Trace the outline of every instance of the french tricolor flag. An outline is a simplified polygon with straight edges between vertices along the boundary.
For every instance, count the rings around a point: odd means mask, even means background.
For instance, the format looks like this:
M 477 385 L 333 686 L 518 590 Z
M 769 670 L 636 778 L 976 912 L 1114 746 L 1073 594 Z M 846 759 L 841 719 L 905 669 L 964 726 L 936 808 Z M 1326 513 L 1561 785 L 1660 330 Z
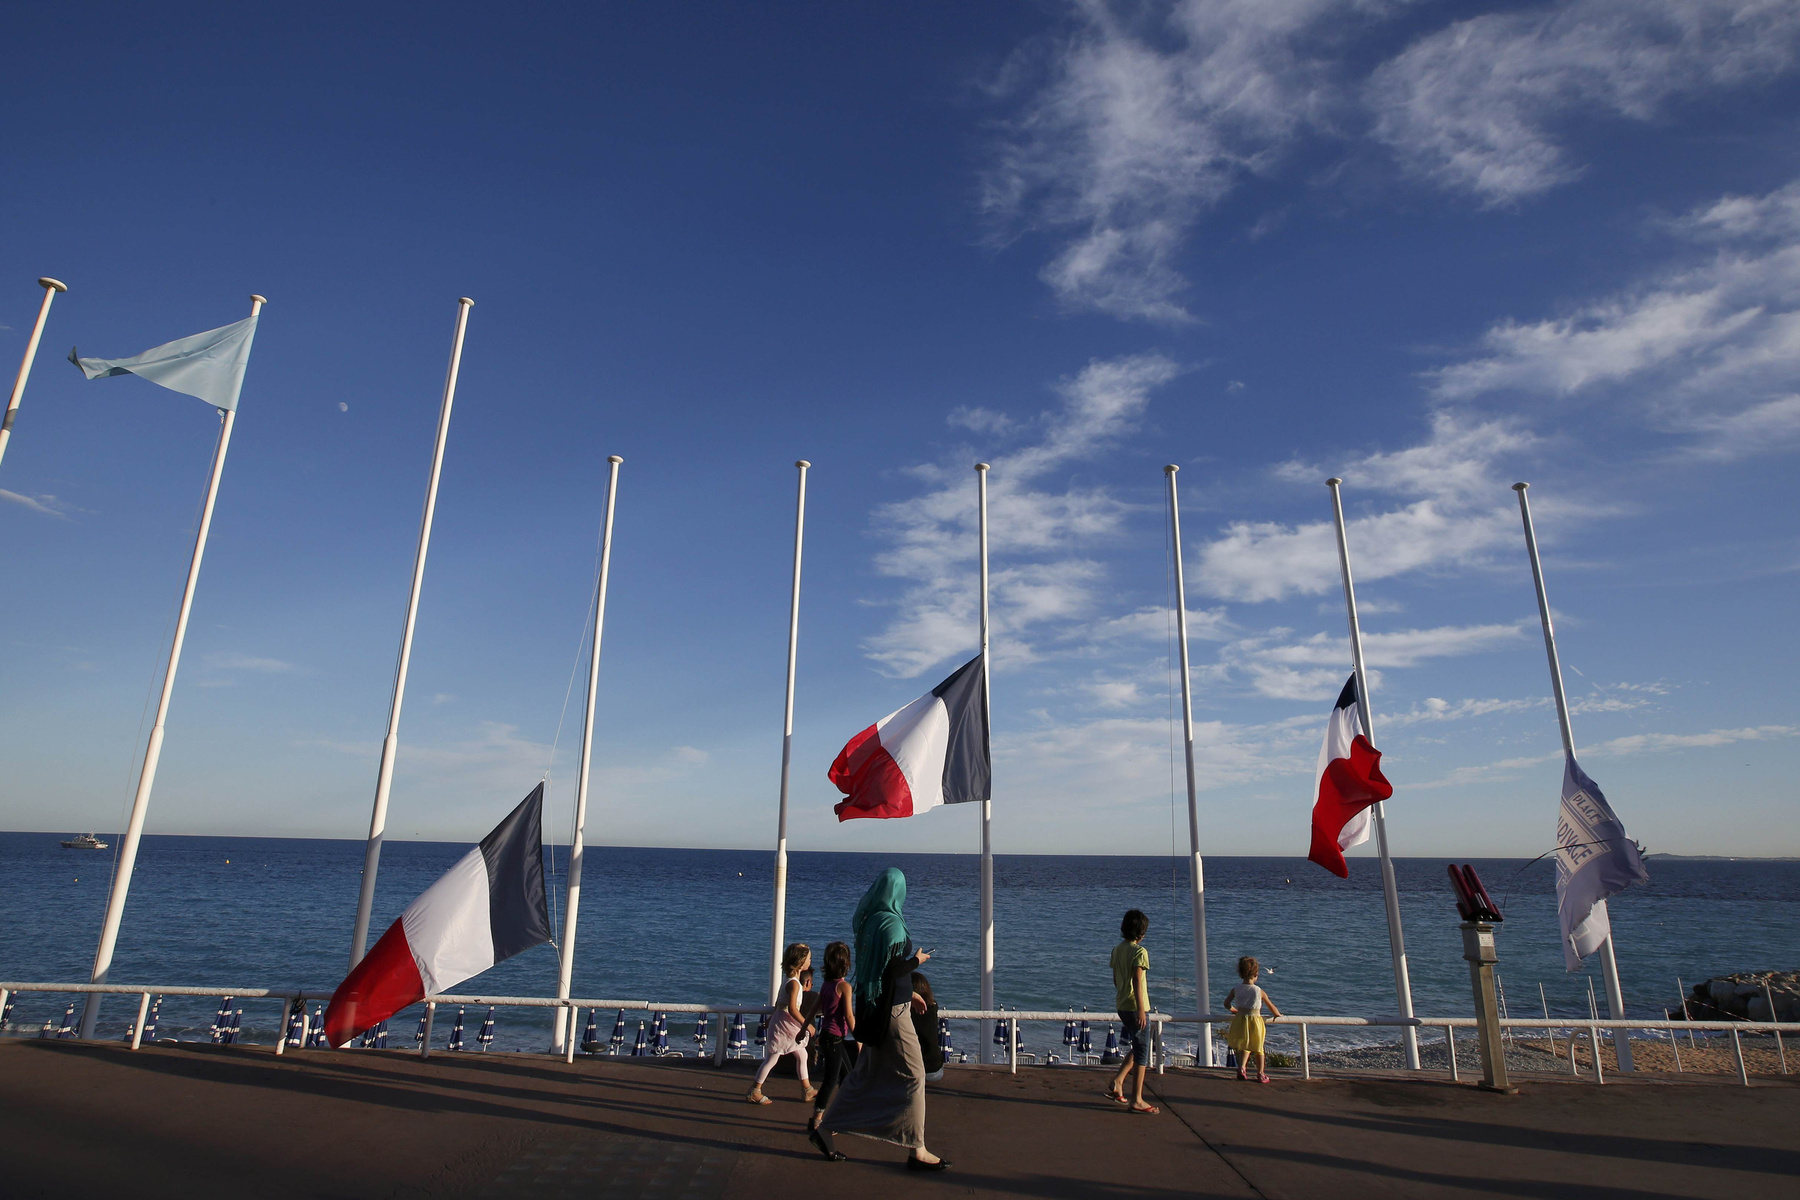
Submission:
M 438 994 L 520 952 L 551 940 L 542 857 L 541 819 L 543 791 L 542 783 L 474 849 L 410 904 L 336 990 L 324 1018 L 328 1044 L 341 1047 L 357 1035 L 426 996 Z
M 1392 788 L 1379 769 L 1381 755 L 1362 732 L 1356 675 L 1352 674 L 1340 695 L 1329 721 L 1318 762 L 1316 799 L 1312 815 L 1312 835 L 1309 859 L 1344 879 L 1349 873 L 1343 851 L 1368 840 L 1372 805 L 1392 796 Z
M 978 655 L 925 695 L 860 732 L 846 744 L 829 770 L 829 778 L 847 798 L 834 807 L 840 821 L 856 818 L 896 818 L 916 815 L 942 804 L 989 800 L 991 769 L 984 659 Z

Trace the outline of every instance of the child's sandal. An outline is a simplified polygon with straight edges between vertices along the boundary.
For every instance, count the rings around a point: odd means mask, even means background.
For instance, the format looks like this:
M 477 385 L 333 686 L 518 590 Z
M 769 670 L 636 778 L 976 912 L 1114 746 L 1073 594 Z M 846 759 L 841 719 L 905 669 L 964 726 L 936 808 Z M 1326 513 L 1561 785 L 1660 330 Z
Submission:
M 746 1094 L 746 1101 L 751 1104 L 758 1105 L 765 1105 L 772 1104 L 772 1101 L 764 1095 L 759 1088 L 753 1088 Z
M 803 1086 L 803 1102 L 808 1103 L 812 1102 L 818 1094 L 819 1090 L 816 1086 L 808 1085 Z

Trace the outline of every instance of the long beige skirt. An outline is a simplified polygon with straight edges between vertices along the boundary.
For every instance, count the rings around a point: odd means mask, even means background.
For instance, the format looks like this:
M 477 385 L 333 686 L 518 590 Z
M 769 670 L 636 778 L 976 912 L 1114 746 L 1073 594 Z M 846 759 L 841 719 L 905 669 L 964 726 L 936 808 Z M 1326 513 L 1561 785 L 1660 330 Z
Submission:
M 925 1098 L 925 1075 L 921 1050 L 911 1018 L 910 1003 L 893 1007 L 887 1033 L 878 1045 L 863 1047 L 849 1076 L 839 1086 L 820 1127 L 834 1133 L 848 1133 L 883 1140 L 915 1150 L 924 1148 Z

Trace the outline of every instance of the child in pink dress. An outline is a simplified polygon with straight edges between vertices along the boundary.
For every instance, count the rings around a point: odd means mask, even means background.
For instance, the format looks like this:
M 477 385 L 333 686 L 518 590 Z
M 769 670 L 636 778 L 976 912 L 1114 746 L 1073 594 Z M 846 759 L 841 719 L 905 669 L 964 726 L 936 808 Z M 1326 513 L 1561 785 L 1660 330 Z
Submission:
M 804 943 L 793 943 L 784 949 L 782 964 L 785 980 L 766 1033 L 765 1057 L 746 1099 L 753 1104 L 773 1103 L 761 1092 L 763 1084 L 783 1055 L 793 1055 L 805 1102 L 811 1102 L 817 1093 L 808 1076 L 807 1024 L 802 1012 L 802 986 L 799 976 L 811 965 L 810 947 Z

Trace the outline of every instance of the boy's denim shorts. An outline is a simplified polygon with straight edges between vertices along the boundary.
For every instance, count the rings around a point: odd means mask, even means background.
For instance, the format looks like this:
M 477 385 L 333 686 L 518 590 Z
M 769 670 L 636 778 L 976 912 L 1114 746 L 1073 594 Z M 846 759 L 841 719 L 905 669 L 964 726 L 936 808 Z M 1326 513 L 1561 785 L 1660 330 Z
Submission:
M 1139 1025 L 1137 1011 L 1120 1011 L 1118 1014 L 1122 1024 L 1125 1040 L 1129 1047 L 1134 1065 L 1141 1067 L 1148 1067 L 1150 1063 L 1150 1032 L 1147 1025 Z

